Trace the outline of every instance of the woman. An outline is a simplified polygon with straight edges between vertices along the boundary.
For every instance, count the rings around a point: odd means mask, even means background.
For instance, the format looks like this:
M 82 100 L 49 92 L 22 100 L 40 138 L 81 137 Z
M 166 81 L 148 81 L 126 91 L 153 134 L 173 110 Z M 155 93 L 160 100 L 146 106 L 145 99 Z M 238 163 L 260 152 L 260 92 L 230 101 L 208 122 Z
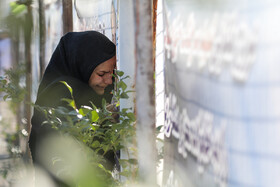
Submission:
M 82 105 L 86 105 L 91 106 L 90 102 L 94 103 L 97 107 L 101 107 L 102 102 L 102 98 L 105 98 L 109 103 L 112 97 L 110 93 L 113 87 L 112 74 L 116 64 L 115 49 L 115 44 L 110 41 L 107 37 L 98 32 L 92 31 L 86 31 L 84 32 L 71 32 L 62 37 L 57 47 L 54 52 L 45 72 L 42 80 L 40 84 L 35 104 L 40 106 L 49 107 L 67 106 L 68 104 L 61 98 L 71 98 L 70 92 L 65 85 L 60 82 L 63 81 L 67 82 L 72 88 L 75 101 L 78 108 Z M 42 125 L 42 122 L 46 120 L 44 114 L 34 108 L 34 114 L 32 118 L 32 128 L 29 141 L 29 145 L 34 163 L 40 165 L 41 165 L 36 153 L 37 147 L 40 143 L 48 134 L 48 132 L 52 131 L 48 125 Z

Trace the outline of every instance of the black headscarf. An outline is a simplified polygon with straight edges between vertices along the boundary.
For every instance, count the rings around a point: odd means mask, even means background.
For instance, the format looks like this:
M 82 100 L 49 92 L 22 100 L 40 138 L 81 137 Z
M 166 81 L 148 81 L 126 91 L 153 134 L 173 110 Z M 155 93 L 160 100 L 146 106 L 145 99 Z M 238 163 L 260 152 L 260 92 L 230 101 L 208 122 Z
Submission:
M 100 108 L 102 102 L 102 98 L 105 98 L 110 103 L 111 96 L 110 92 L 112 89 L 113 85 L 106 87 L 104 95 L 98 95 L 88 84 L 89 79 L 94 69 L 100 64 L 110 59 L 115 56 L 115 44 L 110 41 L 107 37 L 100 33 L 95 31 L 86 31 L 84 32 L 70 32 L 63 36 L 54 52 L 45 72 L 42 80 L 39 86 L 37 97 L 35 104 L 41 106 L 48 107 L 67 106 L 66 102 L 62 101 L 62 98 L 71 98 L 70 92 L 65 85 L 64 85 L 59 81 L 66 81 L 72 88 L 74 97 L 77 107 L 84 105 L 90 105 L 91 102 Z M 34 109 L 34 113 L 31 121 L 32 125 L 31 136 L 30 134 L 29 144 L 34 162 L 37 162 L 36 153 L 36 146 L 44 137 L 50 129 L 46 125 L 42 126 L 42 122 L 45 121 L 45 116 L 38 110 Z
M 52 105 L 61 104 L 59 99 L 58 102 L 54 100 L 54 97 L 60 99 L 60 95 L 69 96 L 69 94 L 65 87 L 59 81 L 65 81 L 74 89 L 74 97 L 78 106 L 89 103 L 88 100 L 90 100 L 97 106 L 100 108 L 102 97 L 110 101 L 110 97 L 109 93 L 113 86 L 108 86 L 105 90 L 105 94 L 102 96 L 97 95 L 88 85 L 89 78 L 96 67 L 103 62 L 106 61 L 115 56 L 115 44 L 110 41 L 105 35 L 95 31 L 85 31 L 83 32 L 70 32 L 63 36 L 54 52 L 45 72 L 42 80 L 39 86 L 36 104 L 46 106 L 44 105 L 55 107 Z M 55 94 L 55 96 L 51 98 L 49 97 Z M 68 93 L 64 93 L 65 90 Z
M 38 92 L 38 96 L 46 88 L 55 81 L 55 82 L 60 79 L 65 79 L 65 77 L 72 78 L 76 79 L 86 84 L 88 84 L 89 79 L 94 69 L 100 64 L 105 61 L 106 61 L 115 56 L 115 44 L 110 41 L 106 36 L 98 32 L 94 31 L 86 31 L 84 32 L 71 32 L 62 37 L 56 49 L 53 54 L 49 64 L 45 72 L 41 83 Z

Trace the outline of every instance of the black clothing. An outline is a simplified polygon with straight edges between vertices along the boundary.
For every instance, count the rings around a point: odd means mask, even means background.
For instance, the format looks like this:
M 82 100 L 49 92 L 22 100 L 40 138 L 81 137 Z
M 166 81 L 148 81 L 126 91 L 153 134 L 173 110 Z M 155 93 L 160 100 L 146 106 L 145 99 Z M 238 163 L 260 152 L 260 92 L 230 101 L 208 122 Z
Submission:
M 105 90 L 104 95 L 99 95 L 95 93 L 93 89 L 86 84 L 74 78 L 70 77 L 62 77 L 52 82 L 52 83 L 44 89 L 44 91 L 37 95 L 37 99 L 35 105 L 47 107 L 51 107 L 55 108 L 59 106 L 69 107 L 67 102 L 61 100 L 64 98 L 71 98 L 71 94 L 65 85 L 59 81 L 65 81 L 70 85 L 73 90 L 73 96 L 77 107 L 80 108 L 81 105 L 91 106 L 91 102 L 97 107 L 101 107 L 102 103 L 102 98 L 105 98 L 107 102 L 110 102 L 112 96 L 109 92 L 112 90 L 112 86 L 108 86 Z M 34 109 L 34 113 L 31 120 L 32 128 L 29 140 L 29 146 L 31 151 L 33 162 L 37 163 L 36 149 L 36 145 L 37 145 L 51 132 L 55 132 L 52 130 L 50 125 L 41 125 L 46 119 L 44 114 L 36 109 Z
M 78 108 L 82 105 L 86 105 L 91 106 L 90 101 L 98 107 L 101 107 L 103 97 L 109 102 L 110 102 L 112 96 L 110 93 L 114 85 L 108 86 L 105 90 L 104 95 L 98 95 L 88 84 L 89 79 L 94 69 L 100 64 L 110 59 L 115 56 L 115 44 L 110 41 L 107 37 L 100 33 L 95 31 L 86 31 L 84 32 L 70 32 L 63 36 L 54 52 L 45 72 L 42 80 L 39 86 L 37 97 L 35 104 L 36 105 L 47 107 L 54 107 L 62 106 L 67 107 L 67 102 L 60 100 L 63 98 L 71 98 L 70 92 L 65 85 L 59 81 L 65 81 L 72 87 L 74 99 Z M 49 132 L 53 131 L 49 125 L 42 125 L 42 122 L 46 120 L 44 114 L 34 108 L 34 113 L 31 121 L 32 125 L 32 128 L 29 141 L 29 145 L 34 163 L 40 165 L 39 161 L 36 154 L 36 146 L 47 136 Z

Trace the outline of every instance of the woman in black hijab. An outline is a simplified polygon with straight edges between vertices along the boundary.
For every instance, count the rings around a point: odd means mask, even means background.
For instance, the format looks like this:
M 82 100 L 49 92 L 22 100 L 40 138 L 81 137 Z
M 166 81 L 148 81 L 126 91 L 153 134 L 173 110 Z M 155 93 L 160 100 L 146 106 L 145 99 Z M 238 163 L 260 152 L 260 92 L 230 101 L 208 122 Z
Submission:
M 78 108 L 82 105 L 86 105 L 90 106 L 90 101 L 98 107 L 101 107 L 103 97 L 109 103 L 112 97 L 110 93 L 113 87 L 112 75 L 116 62 L 115 53 L 116 55 L 115 45 L 107 37 L 100 33 L 95 31 L 86 31 L 84 32 L 72 32 L 63 36 L 54 52 L 45 72 L 42 80 L 39 86 L 36 103 L 34 104 L 45 107 L 54 107 L 62 106 L 67 107 L 67 103 L 61 99 L 66 98 L 72 99 L 70 93 L 66 86 L 59 81 L 66 81 L 73 88 L 73 97 Z M 49 126 L 45 125 L 42 126 L 42 122 L 46 120 L 44 114 L 34 108 L 34 113 L 31 122 L 32 124 L 32 128 L 29 141 L 29 145 L 34 163 L 38 165 L 38 160 L 36 152 L 36 148 L 41 141 L 46 137 L 51 130 Z

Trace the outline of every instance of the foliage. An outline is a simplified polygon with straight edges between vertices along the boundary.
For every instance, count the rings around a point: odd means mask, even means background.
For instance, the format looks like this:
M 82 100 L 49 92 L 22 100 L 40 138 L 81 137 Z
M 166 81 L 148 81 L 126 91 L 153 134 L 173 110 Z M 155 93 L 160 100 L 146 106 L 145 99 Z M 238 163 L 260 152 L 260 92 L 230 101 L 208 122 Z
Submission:
M 19 145 L 19 139 L 20 137 L 25 138 L 28 136 L 27 131 L 24 129 L 20 131 L 16 130 L 11 130 L 11 117 L 9 112 L 9 114 L 5 113 L 5 117 L 2 119 L 0 119 L 0 123 L 1 129 L 0 135 L 1 137 L 5 137 L 5 140 L 7 144 L 7 156 L 6 154 L 2 155 L 4 160 L 0 169 L 0 176 L 1 176 L 9 183 L 13 181 L 14 173 L 19 170 L 18 169 L 20 166 L 23 157 L 23 153 Z M 6 115 L 10 116 L 8 117 L 8 119 Z M 3 107 L 3 103 L 1 106 Z
M 24 64 L 20 64 L 18 67 L 5 70 L 5 76 L 0 76 L 0 92 L 4 93 L 3 99 L 4 101 L 8 99 L 9 99 L 14 103 L 19 103 L 23 101 L 25 96 L 26 92 L 24 84 L 20 84 L 21 81 L 22 83 L 22 78 L 24 77 L 25 71 Z
M 20 31 L 24 30 L 26 36 L 31 34 L 31 30 L 33 26 L 32 18 L 30 15 L 30 11 L 28 11 L 28 7 L 31 5 L 32 1 L 27 1 L 29 0 L 24 1 L 20 0 L 22 1 L 14 1 L 9 3 L 10 8 L 10 12 L 8 16 L 3 19 L 1 25 L 2 29 L 6 30 L 9 32 L 9 36 L 13 38 L 14 40 L 18 40 L 19 34 Z
M 24 42 L 26 43 L 31 41 L 30 36 L 31 36 L 32 22 L 32 18 L 27 6 L 30 6 L 32 2 L 31 0 L 21 0 L 15 1 L 9 3 L 10 7 L 10 11 L 8 16 L 3 18 L 1 16 L 0 25 L 1 29 L 9 35 L 13 42 L 18 42 L 22 32 L 24 34 L 25 38 Z M 24 76 L 25 78 L 25 64 L 21 64 L 20 62 L 17 62 L 17 66 L 11 69 L 5 71 L 5 75 L 0 77 L 0 89 L 1 99 L 8 102 L 10 104 L 10 108 L 14 114 L 19 115 L 19 107 L 23 104 L 21 104 L 24 99 L 26 94 L 25 83 Z M 8 150 L 10 154 L 9 156 L 13 158 L 17 158 L 22 157 L 22 153 L 19 147 L 19 139 L 22 135 L 26 138 L 28 133 L 24 130 L 25 132 L 19 130 L 19 121 L 17 121 L 18 125 L 15 132 L 6 131 L 2 130 L 1 134 L 3 134 L 8 144 Z M 8 175 L 9 171 L 12 168 L 8 167 L 3 171 L 5 172 L 0 172 L 4 177 Z M 12 49 L 16 51 L 15 54 L 17 57 L 18 53 L 17 49 Z M 1 121 L 0 125 L 4 126 L 5 124 Z M 11 126 L 9 121 L 9 128 Z
M 16 115 L 17 108 L 24 99 L 26 92 L 24 84 L 20 84 L 21 80 L 25 73 L 23 64 L 20 64 L 18 67 L 5 70 L 5 76 L 0 76 L 0 93 L 3 98 L 4 101 L 9 101 L 8 103 L 10 108 L 14 115 L 15 113 Z M 27 137 L 27 133 L 26 130 L 19 131 L 17 128 L 15 132 L 12 132 L 7 129 L 11 129 L 11 122 L 5 121 L 7 120 L 2 119 L 1 121 L 0 119 L 0 124 L 2 129 L 1 133 L 5 138 L 6 143 L 7 141 L 7 149 L 9 153 L 9 157 L 13 159 L 14 159 L 18 158 L 22 156 L 22 152 L 20 148 L 19 147 L 19 137 L 23 135 L 25 137 Z M 11 165 L 6 165 L 0 173 L 5 178 L 8 174 L 11 169 Z M 9 115 L 7 116 L 11 115 L 13 114 L 7 114 Z
M 65 134 L 70 135 L 90 148 L 97 154 L 94 155 L 104 155 L 109 152 L 113 152 L 123 169 L 119 174 L 126 177 L 129 180 L 135 180 L 137 173 L 137 161 L 134 156 L 136 155 L 136 150 L 130 147 L 124 146 L 128 143 L 135 143 L 135 122 L 136 120 L 132 108 L 125 108 L 118 110 L 120 99 L 127 99 L 129 91 L 126 90 L 127 86 L 124 81 L 129 76 L 122 77 L 124 73 L 120 71 L 116 71 L 115 77 L 116 81 L 116 88 L 113 92 L 113 95 L 115 103 L 108 105 L 104 99 L 102 103 L 102 108 L 97 108 L 92 102 L 91 106 L 82 106 L 77 109 L 73 95 L 73 90 L 66 82 L 62 82 L 70 91 L 72 99 L 62 99 L 67 102 L 70 108 L 61 107 L 51 108 L 36 106 L 35 107 L 45 113 L 47 120 L 43 123 L 47 124 L 51 124 L 54 129 L 56 129 Z M 98 166 L 100 170 L 102 170 L 105 175 L 113 176 L 112 171 L 107 170 L 103 163 L 106 165 L 106 161 L 99 157 L 99 163 L 94 163 L 93 165 Z M 122 149 L 129 153 L 129 159 L 122 159 L 118 158 L 118 152 Z M 113 184 L 113 185 L 120 184 L 119 178 L 115 178 Z

